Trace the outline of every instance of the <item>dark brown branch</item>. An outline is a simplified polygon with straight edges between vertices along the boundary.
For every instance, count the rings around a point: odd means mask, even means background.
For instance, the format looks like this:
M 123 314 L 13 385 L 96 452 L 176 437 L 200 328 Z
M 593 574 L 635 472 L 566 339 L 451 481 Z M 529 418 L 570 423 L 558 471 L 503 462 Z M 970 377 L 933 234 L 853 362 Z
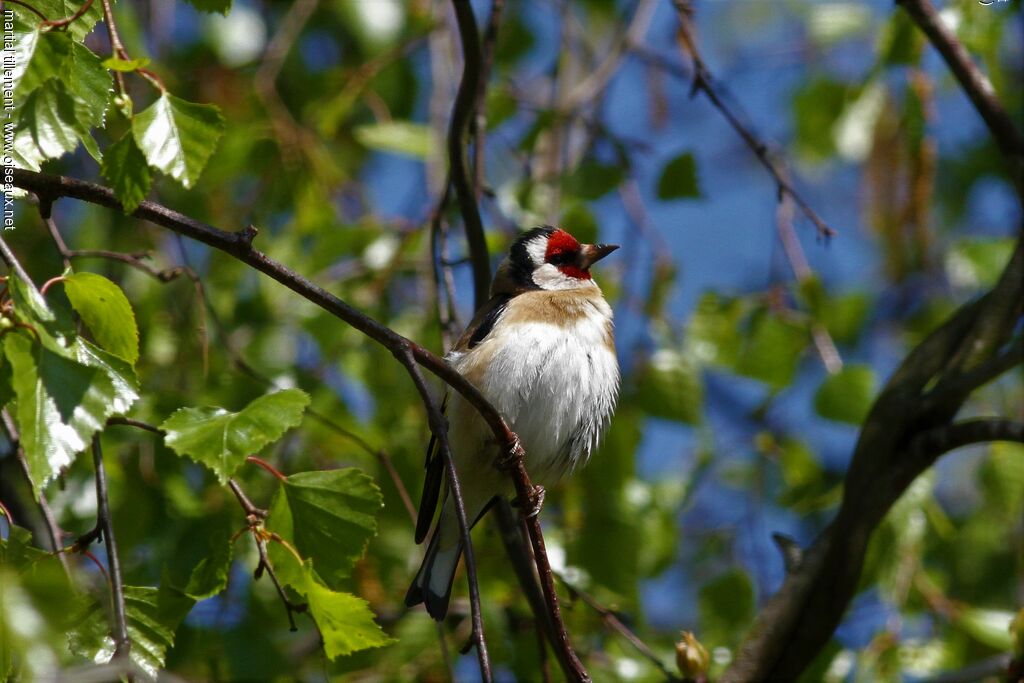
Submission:
M 952 32 L 942 21 L 930 0 L 896 0 L 925 34 L 933 45 L 940 53 L 989 129 L 999 148 L 1012 163 L 1015 183 L 1021 191 L 1021 172 L 1024 159 L 1024 142 L 1014 123 L 998 98 L 992 84 L 972 60 L 967 51 Z
M 763 607 L 722 682 L 796 679 L 829 639 L 855 593 L 871 534 L 906 488 L 947 449 L 990 438 L 1014 438 L 1020 436 L 1020 426 L 1003 420 L 951 423 L 973 388 L 957 380 L 989 362 L 1006 345 L 1019 313 L 1019 297 L 1013 295 L 1024 276 L 1024 240 L 1019 240 L 1012 256 L 994 288 L 981 298 L 965 305 L 910 352 L 878 396 L 863 425 L 844 484 L 843 500 L 836 518 L 803 555 L 799 565 L 787 575 L 782 587 Z M 949 385 L 959 384 L 961 390 L 929 405 L 924 399 L 937 378 Z M 972 356 L 971 364 L 961 365 L 955 359 Z M 978 350 L 990 356 L 974 358 Z
M 114 620 L 113 637 L 115 646 L 111 661 L 120 658 L 128 658 L 131 645 L 128 633 L 123 581 L 110 509 L 106 475 L 100 441 L 98 432 L 92 439 L 92 451 L 95 469 L 98 520 L 97 525 L 102 531 L 110 576 L 112 608 Z
M 693 62 L 693 73 L 689 74 L 683 69 L 651 53 L 641 50 L 637 54 L 644 60 L 665 69 L 674 75 L 684 78 L 692 78 L 691 89 L 693 93 L 702 92 L 714 108 L 720 112 L 773 178 L 779 192 L 789 195 L 807 218 L 814 224 L 819 235 L 826 238 L 834 236 L 836 232 L 822 219 L 794 188 L 771 157 L 768 145 L 761 141 L 740 119 L 724 101 L 718 93 L 714 79 L 700 54 L 690 27 L 692 10 L 686 0 L 674 0 L 680 19 L 678 39 L 681 47 Z
M 432 432 L 438 440 L 447 475 L 448 489 L 453 498 L 463 544 L 463 554 L 468 577 L 472 630 L 470 642 L 476 647 L 482 678 L 487 683 L 493 680 L 484 633 L 476 564 L 470 534 L 470 525 L 466 514 L 459 477 L 451 454 L 447 422 L 433 397 L 409 347 L 394 352 L 396 358 L 406 367 L 427 410 L 430 427 Z
M 466 139 L 469 124 L 473 116 L 482 71 L 478 30 L 471 4 L 460 0 L 452 0 L 455 13 L 464 57 L 464 69 L 454 104 L 447 142 L 452 182 L 455 188 L 462 216 L 473 269 L 474 293 L 474 310 L 482 307 L 488 299 L 491 276 L 488 252 L 481 218 L 472 181 L 469 174 L 466 151 Z

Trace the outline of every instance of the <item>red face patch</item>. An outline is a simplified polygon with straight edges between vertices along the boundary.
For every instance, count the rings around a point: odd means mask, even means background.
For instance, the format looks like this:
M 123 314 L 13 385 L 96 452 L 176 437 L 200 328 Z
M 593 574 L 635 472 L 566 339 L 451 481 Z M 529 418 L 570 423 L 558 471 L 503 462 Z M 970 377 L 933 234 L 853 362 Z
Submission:
M 574 254 L 579 250 L 580 246 L 579 242 L 570 234 L 562 230 L 557 230 L 549 236 L 545 256 L 545 260 L 550 261 L 553 256 L 567 254 Z
M 580 243 L 570 234 L 562 230 L 557 230 L 549 236 L 545 256 L 545 261 L 557 267 L 559 271 L 569 277 L 580 279 L 591 279 L 590 273 L 586 270 L 579 267 L 576 263 L 580 248 Z

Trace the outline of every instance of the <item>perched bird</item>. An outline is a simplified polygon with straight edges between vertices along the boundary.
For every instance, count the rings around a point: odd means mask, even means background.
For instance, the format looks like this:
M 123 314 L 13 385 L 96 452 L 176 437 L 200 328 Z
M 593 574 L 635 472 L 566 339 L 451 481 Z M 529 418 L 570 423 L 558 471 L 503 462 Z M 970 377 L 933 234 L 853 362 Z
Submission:
M 479 311 L 445 360 L 478 388 L 503 416 L 526 450 L 526 465 L 533 481 L 547 486 L 586 463 L 609 423 L 618 397 L 619 371 L 614 345 L 612 312 L 588 269 L 618 246 L 582 244 L 562 229 L 539 227 L 525 232 L 516 239 L 493 280 L 490 301 Z M 499 497 L 515 493 L 510 477 L 493 466 L 500 453 L 492 434 L 474 408 L 456 393 L 446 398 L 451 452 L 457 469 L 468 523 L 473 526 Z M 442 620 L 447 612 L 453 580 L 463 547 L 454 502 L 445 484 L 444 503 L 422 565 L 405 599 L 409 607 L 423 602 L 433 619 Z M 444 469 L 439 446 L 433 438 L 427 454 L 425 482 L 416 530 L 416 543 L 421 543 L 427 535 L 441 491 Z

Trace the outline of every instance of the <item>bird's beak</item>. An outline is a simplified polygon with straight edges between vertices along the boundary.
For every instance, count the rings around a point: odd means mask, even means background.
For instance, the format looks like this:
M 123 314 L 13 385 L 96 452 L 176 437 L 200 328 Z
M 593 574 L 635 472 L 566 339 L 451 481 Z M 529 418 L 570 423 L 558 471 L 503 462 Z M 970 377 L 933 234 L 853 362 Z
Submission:
M 585 270 L 614 251 L 618 249 L 620 245 L 608 244 L 586 244 L 581 246 L 580 266 Z

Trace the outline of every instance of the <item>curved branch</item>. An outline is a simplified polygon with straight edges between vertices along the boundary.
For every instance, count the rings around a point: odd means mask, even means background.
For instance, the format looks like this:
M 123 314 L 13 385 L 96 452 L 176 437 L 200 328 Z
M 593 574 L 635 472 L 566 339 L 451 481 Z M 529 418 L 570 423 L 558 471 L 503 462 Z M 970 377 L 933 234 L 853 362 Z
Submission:
M 1024 443 L 1024 423 L 1003 418 L 989 417 L 964 421 L 938 427 L 918 435 L 911 444 L 911 449 L 921 455 L 917 456 L 934 460 L 943 454 L 964 446 L 997 441 L 1007 441 Z
M 473 181 L 469 175 L 466 151 L 466 140 L 469 124 L 473 117 L 482 70 L 478 31 L 471 4 L 462 0 L 453 0 L 452 4 L 455 12 L 464 58 L 464 70 L 454 104 L 447 143 L 451 170 L 451 180 L 455 187 L 461 213 L 463 217 L 473 273 L 474 287 L 474 309 L 480 309 L 488 299 L 491 276 L 488 252 Z
M 98 432 L 92 439 L 92 451 L 95 468 L 95 478 L 98 512 L 98 521 L 97 526 L 102 532 L 109 568 L 114 621 L 113 636 L 115 647 L 111 661 L 121 658 L 128 658 L 131 645 L 128 632 L 123 582 L 110 510 L 106 475 Z
M 1015 181 L 1020 191 L 1020 164 L 1024 156 L 1024 142 L 1012 120 L 999 100 L 991 83 L 974 63 L 966 50 L 953 33 L 942 21 L 930 0 L 896 0 L 924 33 L 932 44 L 940 53 L 989 129 L 1002 152 L 1009 158 L 1015 160 Z

